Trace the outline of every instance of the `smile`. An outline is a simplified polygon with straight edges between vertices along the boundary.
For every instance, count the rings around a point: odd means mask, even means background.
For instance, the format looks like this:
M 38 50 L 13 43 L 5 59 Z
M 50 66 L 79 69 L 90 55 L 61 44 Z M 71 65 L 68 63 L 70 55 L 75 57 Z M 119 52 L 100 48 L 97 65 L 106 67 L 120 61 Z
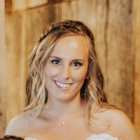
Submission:
M 63 83 L 56 81 L 55 82 L 58 87 L 65 88 L 67 88 L 71 86 L 73 84 L 71 83 Z

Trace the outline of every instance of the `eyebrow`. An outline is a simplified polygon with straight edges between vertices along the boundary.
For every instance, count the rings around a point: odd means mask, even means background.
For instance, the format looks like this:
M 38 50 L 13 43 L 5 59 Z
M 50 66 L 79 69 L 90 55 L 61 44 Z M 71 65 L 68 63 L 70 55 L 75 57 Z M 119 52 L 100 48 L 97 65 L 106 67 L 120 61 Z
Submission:
M 55 56 L 50 56 L 50 59 L 52 57 L 57 59 L 62 60 L 62 58 Z
M 55 58 L 61 60 L 63 59 L 57 56 L 50 56 L 50 58 L 53 57 L 51 58 Z M 74 59 L 71 61 L 80 61 L 84 62 L 84 60 L 82 59 Z

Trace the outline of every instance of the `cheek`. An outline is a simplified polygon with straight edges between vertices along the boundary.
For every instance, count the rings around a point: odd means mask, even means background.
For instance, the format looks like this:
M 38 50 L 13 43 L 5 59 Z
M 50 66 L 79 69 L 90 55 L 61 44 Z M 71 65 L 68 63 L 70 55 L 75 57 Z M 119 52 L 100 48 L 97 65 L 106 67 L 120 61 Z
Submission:
M 57 74 L 59 70 L 58 69 L 53 67 L 49 65 L 46 65 L 45 69 L 46 77 L 47 78 L 48 77 L 52 77 L 56 75 L 57 75 Z
M 72 79 L 76 82 L 80 82 L 81 80 L 81 82 L 85 80 L 87 71 L 87 69 L 83 69 L 83 70 L 75 72 L 72 77 L 74 78 Z

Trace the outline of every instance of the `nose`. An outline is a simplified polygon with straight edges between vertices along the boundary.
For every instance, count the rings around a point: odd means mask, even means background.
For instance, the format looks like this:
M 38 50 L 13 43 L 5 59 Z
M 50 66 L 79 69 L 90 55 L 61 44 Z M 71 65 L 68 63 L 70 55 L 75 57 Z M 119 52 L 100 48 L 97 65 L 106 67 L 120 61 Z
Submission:
M 63 79 L 66 80 L 68 80 L 70 77 L 71 73 L 71 69 L 69 65 L 70 64 L 65 64 L 62 68 L 61 74 Z

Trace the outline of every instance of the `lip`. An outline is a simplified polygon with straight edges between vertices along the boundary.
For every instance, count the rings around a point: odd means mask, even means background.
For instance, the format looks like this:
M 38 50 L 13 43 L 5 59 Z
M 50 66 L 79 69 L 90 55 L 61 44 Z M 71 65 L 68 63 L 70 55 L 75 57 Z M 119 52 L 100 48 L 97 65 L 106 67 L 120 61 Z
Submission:
M 55 83 L 57 87 L 58 87 L 62 89 L 66 89 L 70 87 L 72 87 L 70 86 L 74 83 L 66 83 L 55 80 L 54 81 Z

